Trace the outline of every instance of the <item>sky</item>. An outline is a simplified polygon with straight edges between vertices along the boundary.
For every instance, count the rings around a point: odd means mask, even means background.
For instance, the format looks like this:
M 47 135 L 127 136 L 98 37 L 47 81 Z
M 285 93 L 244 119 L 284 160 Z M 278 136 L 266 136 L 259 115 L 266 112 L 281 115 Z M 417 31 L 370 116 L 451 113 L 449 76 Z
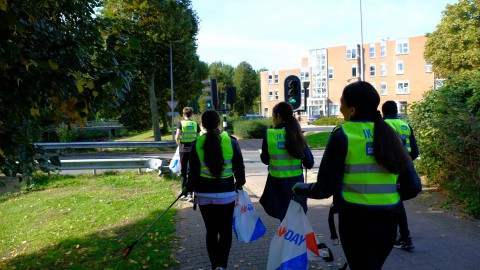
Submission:
M 219 61 L 236 67 L 241 61 L 246 61 L 256 70 L 263 68 L 270 70 L 292 69 L 301 67 L 301 57 L 308 57 L 309 50 L 337 46 L 361 44 L 363 29 L 363 43 L 379 42 L 383 40 L 425 35 L 434 31 L 441 20 L 442 14 L 447 4 L 456 4 L 456 0 L 295 0 L 192 0 L 192 5 L 199 18 L 199 32 L 197 38 L 198 47 L 197 52 L 201 60 L 207 63 Z M 360 1 L 362 8 L 360 13 Z

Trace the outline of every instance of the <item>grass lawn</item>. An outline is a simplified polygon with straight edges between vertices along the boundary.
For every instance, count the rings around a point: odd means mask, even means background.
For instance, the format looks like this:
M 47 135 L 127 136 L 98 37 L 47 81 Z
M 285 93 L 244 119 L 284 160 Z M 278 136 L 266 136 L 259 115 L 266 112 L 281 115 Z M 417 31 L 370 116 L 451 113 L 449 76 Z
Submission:
M 149 130 L 144 132 L 143 132 L 136 135 L 127 137 L 121 139 L 119 140 L 126 141 L 153 141 L 154 139 L 154 135 L 153 130 Z M 167 141 L 172 140 L 172 135 L 171 133 L 169 134 L 162 134 L 161 136 L 161 140 L 163 141 Z
M 65 176 L 40 174 L 35 176 L 35 184 L 32 190 L 0 197 L 0 269 L 159 269 L 178 264 L 170 257 L 172 243 L 174 239 L 175 205 L 139 240 L 126 260 L 117 252 L 129 245 L 173 202 L 180 187 L 178 179 L 159 178 L 153 173 L 137 174 L 133 172 L 119 173 L 114 172 L 95 176 L 91 175 Z
M 311 133 L 306 135 L 305 137 L 307 141 L 308 146 L 313 149 L 316 148 L 324 148 L 326 145 L 330 136 L 331 132 L 318 132 L 314 133 Z

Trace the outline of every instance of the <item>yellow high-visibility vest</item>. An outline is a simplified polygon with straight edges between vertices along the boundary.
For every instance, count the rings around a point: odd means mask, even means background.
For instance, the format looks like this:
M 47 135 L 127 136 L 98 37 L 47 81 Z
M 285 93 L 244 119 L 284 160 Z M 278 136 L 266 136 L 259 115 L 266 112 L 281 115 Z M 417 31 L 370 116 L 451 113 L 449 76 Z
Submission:
M 180 141 L 182 143 L 187 143 L 195 141 L 197 137 L 197 128 L 196 130 L 197 125 L 195 121 L 189 120 L 183 120 L 181 121 L 182 127 L 182 131 Z
M 343 131 L 347 138 L 347 154 L 345 162 L 345 169 L 341 194 L 344 200 L 350 203 L 368 206 L 384 206 L 395 205 L 400 201 L 400 197 L 397 191 L 397 183 L 398 175 L 390 172 L 384 167 L 376 162 L 374 154 L 373 141 L 374 122 L 348 122 L 341 125 Z
M 400 119 L 385 119 L 385 123 L 386 122 L 396 131 L 399 136 L 405 140 L 405 147 L 409 153 L 411 153 L 410 138 L 411 134 L 411 130 L 408 124 L 402 120 Z
M 302 175 L 302 167 L 301 160 L 291 156 L 287 151 L 285 147 L 285 141 L 286 131 L 283 129 L 267 129 L 267 138 L 268 150 L 270 158 L 269 167 L 269 174 L 275 177 L 280 178 L 294 177 L 297 176 Z
M 223 170 L 221 174 L 221 178 L 228 178 L 233 176 L 233 168 L 232 163 L 233 153 L 233 149 L 230 137 L 226 132 L 222 132 L 220 135 L 222 151 L 223 159 L 224 159 Z M 207 178 L 216 178 L 211 175 L 209 169 L 206 165 L 204 161 L 205 153 L 203 147 L 205 143 L 206 134 L 197 137 L 196 147 L 196 151 L 197 151 L 201 166 L 201 171 L 200 176 Z

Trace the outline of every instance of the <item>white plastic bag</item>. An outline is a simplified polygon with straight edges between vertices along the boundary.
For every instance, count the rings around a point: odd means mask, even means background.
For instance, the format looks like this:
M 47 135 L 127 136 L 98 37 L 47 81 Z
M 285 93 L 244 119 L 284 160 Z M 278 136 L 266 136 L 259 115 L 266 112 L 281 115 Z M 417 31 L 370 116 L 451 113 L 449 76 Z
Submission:
M 233 226 L 234 231 L 237 238 L 238 242 L 243 243 L 248 243 L 257 239 L 261 237 L 266 233 L 266 229 L 257 212 L 253 206 L 247 192 L 243 190 L 238 190 L 238 199 L 234 209 Z
M 173 157 L 170 162 L 169 167 L 173 174 L 174 173 L 178 173 L 181 171 L 181 167 L 179 151 L 179 147 L 178 145 L 175 153 Z
M 267 266 L 267 270 L 278 269 L 294 269 L 296 270 L 307 269 L 309 259 L 313 259 L 313 256 L 319 256 L 319 252 L 317 246 L 318 240 L 314 233 L 310 223 L 307 218 L 301 205 L 293 200 L 291 200 L 285 217 L 281 223 L 271 242 L 269 252 Z

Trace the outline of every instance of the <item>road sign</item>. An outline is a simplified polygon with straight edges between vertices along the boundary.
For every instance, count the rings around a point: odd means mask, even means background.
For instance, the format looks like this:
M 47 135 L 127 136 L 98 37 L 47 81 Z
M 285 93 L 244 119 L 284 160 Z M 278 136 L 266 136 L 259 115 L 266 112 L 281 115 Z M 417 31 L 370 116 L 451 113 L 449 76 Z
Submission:
M 173 110 L 174 110 L 178 104 L 178 101 L 172 101 L 174 102 L 170 101 L 167 101 L 167 103 L 172 111 Z
M 173 115 L 174 116 L 178 116 L 181 115 L 177 112 L 174 112 Z M 172 112 L 170 111 L 168 112 L 167 113 L 168 116 L 172 116 Z

